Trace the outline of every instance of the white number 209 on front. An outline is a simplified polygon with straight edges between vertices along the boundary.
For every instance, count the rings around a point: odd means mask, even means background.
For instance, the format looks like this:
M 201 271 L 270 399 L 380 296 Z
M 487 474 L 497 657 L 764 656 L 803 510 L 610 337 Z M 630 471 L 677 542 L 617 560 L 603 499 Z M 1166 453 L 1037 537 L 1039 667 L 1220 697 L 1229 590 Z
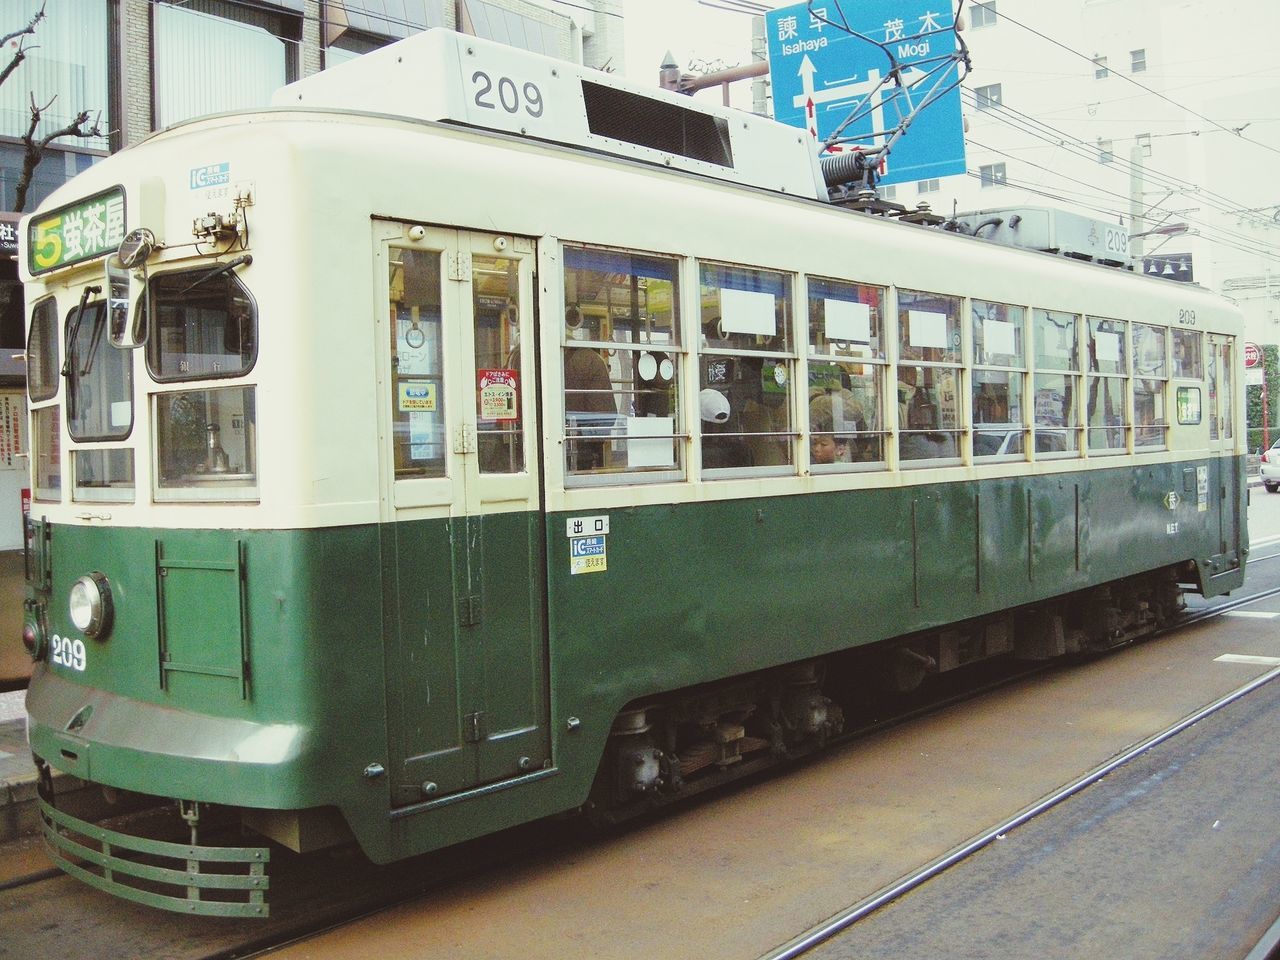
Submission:
M 78 638 L 64 638 L 55 633 L 52 637 L 52 662 L 56 665 L 67 667 L 76 671 L 83 672 L 86 666 L 86 649 L 84 641 Z

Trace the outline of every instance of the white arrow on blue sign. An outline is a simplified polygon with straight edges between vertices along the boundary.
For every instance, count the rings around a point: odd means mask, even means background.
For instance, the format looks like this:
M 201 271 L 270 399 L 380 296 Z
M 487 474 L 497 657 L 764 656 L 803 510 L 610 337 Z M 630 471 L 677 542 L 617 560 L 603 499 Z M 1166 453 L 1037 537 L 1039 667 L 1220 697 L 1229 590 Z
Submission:
M 817 145 L 826 139 L 869 94 L 875 98 L 861 118 L 841 132 L 841 137 L 853 137 L 864 151 L 883 145 L 885 131 L 892 131 L 939 78 L 928 74 L 941 62 L 937 58 L 956 51 L 950 0 L 863 0 L 839 5 L 849 15 L 848 28 L 876 42 L 855 36 L 835 25 L 844 23 L 836 4 L 817 1 L 780 8 L 765 14 L 775 120 L 809 130 Z M 922 110 L 893 147 L 879 181 L 888 184 L 965 173 L 965 147 L 958 85 Z M 900 63 L 909 94 L 890 84 L 875 90 L 890 69 L 890 60 L 876 43 L 885 43 Z M 936 90 L 941 91 L 955 82 L 958 67 L 952 62 Z

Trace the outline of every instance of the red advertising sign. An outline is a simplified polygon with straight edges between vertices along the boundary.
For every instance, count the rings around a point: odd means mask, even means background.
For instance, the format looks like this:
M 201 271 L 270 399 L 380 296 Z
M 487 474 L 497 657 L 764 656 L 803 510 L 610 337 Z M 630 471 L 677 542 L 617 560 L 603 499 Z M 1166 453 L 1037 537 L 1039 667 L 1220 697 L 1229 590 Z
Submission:
M 481 419 L 495 421 L 512 421 L 518 419 L 518 372 L 512 369 L 479 369 L 477 373 L 477 391 L 478 415 Z
M 1244 346 L 1244 364 L 1246 368 L 1253 368 L 1261 365 L 1262 361 L 1262 356 L 1260 348 L 1257 344 L 1250 342 L 1246 342 Z

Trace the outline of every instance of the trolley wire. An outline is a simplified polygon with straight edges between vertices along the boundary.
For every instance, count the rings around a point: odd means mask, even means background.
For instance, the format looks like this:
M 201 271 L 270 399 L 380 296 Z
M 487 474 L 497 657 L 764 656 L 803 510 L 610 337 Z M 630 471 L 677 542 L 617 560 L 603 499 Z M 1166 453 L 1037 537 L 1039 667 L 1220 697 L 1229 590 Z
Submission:
M 1280 156 L 1280 150 L 1269 145 L 1245 136 L 1239 130 L 1231 128 L 1152 88 L 1128 75 L 1113 70 L 1111 73 L 1151 95 L 1187 113 L 1212 125 L 1221 131 L 1233 134 L 1241 140 Z M 1096 66 L 1095 58 L 1087 55 L 1036 29 L 1010 16 L 1003 11 L 994 12 L 998 18 L 1003 19 L 1055 46 Z
M 1244 235 L 1216 226 L 1209 221 L 1186 213 L 1178 213 L 1183 220 L 1194 222 L 1203 235 L 1226 247 L 1245 253 L 1280 262 L 1280 256 L 1270 247 Z M 1128 197 L 1092 183 L 1074 178 L 1024 158 L 1017 158 L 1000 149 L 970 139 L 970 143 L 977 147 L 1045 172 L 1060 179 L 1089 188 L 1091 193 L 1126 201 Z M 1042 191 L 1036 190 L 1013 179 L 1006 178 L 1002 183 L 1020 189 L 1026 189 L 1045 195 Z M 1125 213 L 1117 208 L 1104 211 L 1111 216 L 1124 217 Z M 1092 207 L 1097 213 L 1099 207 Z
M 967 105 L 996 120 L 1047 145 L 1090 160 L 1097 160 L 1101 153 L 1098 146 L 1002 103 L 980 106 L 975 93 L 965 91 Z M 1115 172 L 1128 174 L 1140 166 L 1144 180 L 1155 186 L 1174 192 L 1194 192 L 1202 202 L 1220 212 L 1241 217 L 1262 226 L 1275 226 L 1269 217 L 1243 215 L 1253 213 L 1237 201 L 1190 181 L 1182 179 L 1145 164 L 1137 165 L 1117 154 L 1112 163 Z

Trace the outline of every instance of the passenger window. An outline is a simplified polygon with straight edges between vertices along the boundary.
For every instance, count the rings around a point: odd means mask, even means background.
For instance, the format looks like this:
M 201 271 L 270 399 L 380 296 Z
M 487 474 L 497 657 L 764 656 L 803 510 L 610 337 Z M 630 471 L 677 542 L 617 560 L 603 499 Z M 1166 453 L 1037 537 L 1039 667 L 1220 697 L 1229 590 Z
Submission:
M 1132 362 L 1134 405 L 1134 443 L 1137 448 L 1164 448 L 1168 421 L 1165 407 L 1168 370 L 1165 328 L 1135 323 L 1132 327 Z
M 566 472 L 571 482 L 610 476 L 635 482 L 682 478 L 685 434 L 680 430 L 680 375 L 682 347 L 678 295 L 678 261 L 674 258 L 596 248 L 565 247 L 565 321 L 562 336 L 562 367 L 564 376 Z
M 884 375 L 883 323 L 886 292 L 884 288 L 812 277 L 808 282 L 809 346 L 809 422 L 810 464 L 815 473 L 851 469 L 850 464 L 884 463 L 885 427 L 881 400 Z
M 1199 332 L 1176 328 L 1170 330 L 1172 341 L 1173 363 L 1173 377 L 1181 379 L 1204 379 L 1202 336 Z
M 1126 356 L 1127 324 L 1123 321 L 1088 316 L 1086 323 L 1088 338 L 1087 417 L 1088 450 L 1094 454 L 1127 452 L 1128 447 L 1127 395 L 1129 366 Z
M 391 349 L 390 403 L 395 477 L 401 479 L 416 477 L 443 477 L 446 471 L 445 389 L 443 367 L 441 279 L 441 257 L 440 252 L 393 247 L 389 264 L 389 298 Z
M 68 428 L 72 439 L 79 442 L 121 439 L 129 435 L 133 423 L 132 352 L 111 347 L 108 342 L 106 301 L 97 301 L 75 309 L 68 315 L 66 334 L 68 373 L 66 403 Z
M 959 457 L 961 377 L 960 298 L 905 289 L 898 292 L 899 350 L 897 381 L 899 456 L 903 462 L 929 460 L 955 460 Z
M 28 397 L 34 402 L 50 399 L 57 393 L 59 374 L 59 355 L 57 331 L 57 306 L 54 297 L 49 297 L 37 303 L 33 309 L 26 351 Z
M 31 451 L 34 480 L 34 500 L 58 502 L 61 498 L 60 419 L 58 406 L 49 406 L 33 410 L 33 429 Z
M 1078 315 L 1035 308 L 1033 312 L 1035 365 L 1033 396 L 1035 450 L 1038 455 L 1077 452 L 1079 448 L 1078 429 L 1079 425 L 1078 406 L 1079 374 Z
M 523 417 L 520 402 L 522 380 L 519 343 L 519 261 L 511 258 L 474 255 L 472 266 L 476 404 L 479 463 L 480 472 L 505 474 L 523 472 L 525 468 Z
M 134 500 L 134 454 L 131 448 L 72 450 L 72 474 L 74 478 L 73 500 L 81 501 L 104 501 L 125 502 Z
M 703 352 L 700 358 L 699 399 L 702 464 L 707 471 L 750 468 L 759 473 L 792 473 L 796 433 L 791 420 L 794 356 L 792 344 L 792 277 L 784 273 L 703 262 L 700 266 L 700 294 Z
M 1025 311 L 1023 307 L 975 300 L 971 307 L 974 366 L 971 394 L 973 433 L 973 453 L 975 458 L 1024 456 L 1026 423 L 1023 398 L 1026 373 L 1024 345 Z
M 152 330 L 147 347 L 148 367 L 153 377 L 160 382 L 242 376 L 251 369 L 256 359 L 256 307 L 247 291 L 231 270 L 211 277 L 217 265 L 155 276 L 148 284 Z
M 199 500 L 248 499 L 257 494 L 255 387 L 244 386 L 167 392 L 153 395 L 158 474 L 157 481 L 157 499 L 195 499 Z

